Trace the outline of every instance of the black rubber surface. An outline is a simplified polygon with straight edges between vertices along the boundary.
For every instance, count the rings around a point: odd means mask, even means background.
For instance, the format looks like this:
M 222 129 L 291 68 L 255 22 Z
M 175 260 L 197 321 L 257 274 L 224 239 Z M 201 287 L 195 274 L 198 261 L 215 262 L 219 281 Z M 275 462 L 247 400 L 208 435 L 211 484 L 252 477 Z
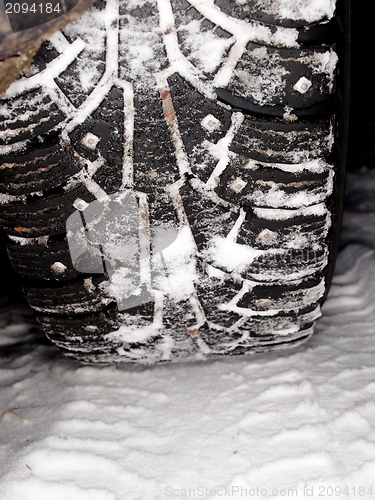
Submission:
M 342 208 L 348 109 L 348 4 L 341 3 L 332 19 L 323 15 L 312 21 L 282 18 L 251 1 L 241 5 L 229 0 L 217 0 L 214 6 L 189 0 L 164 0 L 159 6 L 152 0 L 135 7 L 123 1 L 116 13 L 116 2 L 95 4 L 87 14 L 42 45 L 29 76 L 16 81 L 0 104 L 0 182 L 1 196 L 0 224 L 8 235 L 8 253 L 17 272 L 22 276 L 26 295 L 46 333 L 67 355 L 88 362 L 125 362 L 148 363 L 260 352 L 298 345 L 311 335 L 333 272 Z M 75 269 L 69 251 L 66 222 L 80 204 L 109 199 L 117 193 L 134 193 L 139 209 L 139 225 L 148 239 L 148 257 L 139 262 L 142 288 L 149 299 L 142 304 L 119 311 L 119 299 L 110 274 L 83 273 Z M 167 226 L 178 235 L 175 243 L 159 257 L 151 251 L 152 233 Z M 120 224 L 112 233 L 115 240 L 124 230 Z

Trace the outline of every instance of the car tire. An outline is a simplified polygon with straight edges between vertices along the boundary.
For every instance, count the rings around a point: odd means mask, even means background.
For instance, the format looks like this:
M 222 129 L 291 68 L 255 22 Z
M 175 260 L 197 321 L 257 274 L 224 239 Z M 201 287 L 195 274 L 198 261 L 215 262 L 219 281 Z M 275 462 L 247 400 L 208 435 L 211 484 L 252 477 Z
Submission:
M 291 2 L 288 8 L 278 0 L 255 2 L 179 0 L 98 1 L 83 16 L 49 38 L 36 55 L 30 73 L 13 82 L 0 104 L 0 182 L 1 194 L 0 224 L 7 235 L 8 255 L 23 281 L 24 292 L 47 336 L 68 356 L 86 363 L 146 363 L 213 358 L 277 350 L 299 345 L 311 336 L 331 281 L 338 244 L 343 202 L 349 90 L 349 4 L 339 1 L 335 12 L 331 3 Z M 98 271 L 95 259 L 103 259 L 100 246 L 91 241 L 81 268 L 72 258 L 72 248 L 79 235 L 66 228 L 73 215 L 88 220 L 85 210 L 122 203 L 124 192 L 137 206 L 137 225 L 146 241 L 137 240 L 135 254 L 140 256 L 138 288 L 132 292 L 121 283 L 121 257 L 117 263 L 115 284 L 106 265 Z M 153 234 L 159 230 L 175 231 L 169 247 L 152 254 Z M 124 219 L 113 219 L 104 238 L 124 240 Z

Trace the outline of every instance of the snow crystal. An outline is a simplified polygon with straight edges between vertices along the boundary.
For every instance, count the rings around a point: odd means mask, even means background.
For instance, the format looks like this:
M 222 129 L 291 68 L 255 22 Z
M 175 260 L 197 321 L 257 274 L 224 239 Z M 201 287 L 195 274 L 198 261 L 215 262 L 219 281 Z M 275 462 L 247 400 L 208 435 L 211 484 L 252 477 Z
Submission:
M 179 28 L 179 32 L 186 34 L 183 42 L 185 47 L 191 51 L 189 59 L 196 63 L 201 70 L 208 73 L 214 72 L 221 63 L 224 56 L 227 50 L 233 43 L 234 39 L 224 39 L 217 36 L 211 31 L 200 32 L 200 23 L 197 19 L 190 22 L 190 23 Z

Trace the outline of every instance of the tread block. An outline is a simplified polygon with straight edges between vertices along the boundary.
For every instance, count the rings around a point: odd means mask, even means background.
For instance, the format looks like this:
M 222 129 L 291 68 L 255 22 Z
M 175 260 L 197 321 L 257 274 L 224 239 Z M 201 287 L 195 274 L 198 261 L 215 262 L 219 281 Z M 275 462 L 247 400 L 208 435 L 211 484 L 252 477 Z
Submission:
M 248 216 L 239 229 L 236 240 L 237 243 L 260 249 L 281 248 L 288 250 L 298 259 L 298 252 L 303 248 L 313 247 L 317 242 L 323 242 L 327 235 L 328 229 L 330 225 L 330 217 L 328 211 L 323 209 L 315 210 L 313 206 L 311 212 L 303 216 L 291 210 L 287 212 L 288 217 L 284 219 L 267 218 L 258 211 L 249 211 Z
M 94 359 L 100 362 L 101 357 L 105 358 L 116 353 L 116 342 L 108 343 L 104 336 L 119 327 L 116 317 L 116 310 L 108 308 L 105 310 L 99 311 L 84 315 L 56 316 L 37 313 L 37 318 L 49 338 L 69 356 L 83 361 L 86 359 L 91 362 Z
M 285 163 L 295 164 L 310 161 L 320 157 L 327 158 L 331 151 L 333 141 L 331 120 L 322 120 L 310 122 L 286 123 L 277 120 L 271 121 L 256 119 L 247 116 L 240 128 L 231 145 L 230 150 L 245 157 L 264 162 Z
M 335 71 L 337 56 L 333 50 L 325 47 L 312 49 L 287 49 L 268 47 L 249 42 L 245 52 L 237 64 L 231 80 L 226 88 L 229 92 L 242 97 L 260 106 L 287 106 L 293 108 L 306 108 L 329 99 L 335 91 Z
M 314 303 L 318 303 L 321 299 L 325 290 L 324 282 L 321 278 L 316 277 L 305 279 L 299 282 L 291 284 L 282 284 L 260 285 L 255 286 L 248 292 L 243 295 L 237 303 L 237 307 L 251 309 L 257 311 L 265 311 L 275 309 L 285 310 L 296 309 L 301 309 L 309 306 Z
M 231 113 L 220 105 L 207 99 L 197 91 L 179 75 L 173 74 L 168 80 L 181 135 L 186 151 L 188 155 L 205 140 L 215 143 L 225 136 L 231 124 Z M 202 121 L 208 118 L 208 123 L 203 126 Z M 213 117 L 213 123 L 210 128 L 210 116 Z
M 230 275 L 209 267 L 202 261 L 198 261 L 197 270 L 199 279 L 195 285 L 196 290 L 206 316 L 207 320 L 218 326 L 228 328 L 238 321 L 242 317 L 240 314 L 229 311 L 224 311 L 220 309 L 221 303 L 227 302 L 233 298 L 241 290 L 242 284 L 241 280 L 236 280 Z M 221 335 L 226 335 L 223 331 Z
M 124 102 L 122 90 L 116 87 L 112 87 L 107 96 L 85 122 L 74 130 L 70 135 L 71 142 L 74 149 L 83 157 L 93 162 L 99 160 L 104 162 L 92 179 L 99 184 L 101 188 L 109 194 L 118 190 L 121 184 L 122 178 L 122 169 L 124 150 Z
M 160 97 L 157 93 L 156 95 L 142 96 L 138 96 L 135 102 L 137 111 L 135 115 L 134 152 L 133 160 L 134 166 L 134 179 L 135 189 L 151 195 L 156 198 L 153 194 L 172 184 L 178 180 L 180 176 L 173 147 L 171 143 L 171 137 L 164 118 Z
M 58 86 L 75 107 L 81 106 L 87 98 L 87 96 L 96 86 L 105 72 L 105 63 L 103 59 L 105 57 L 104 50 L 104 39 L 103 42 L 103 54 L 90 52 L 90 46 L 84 49 L 68 68 L 55 78 L 55 81 Z
M 58 144 L 42 149 L 37 152 L 20 155 L 8 156 L 7 161 L 0 165 L 0 190 L 12 195 L 20 195 L 40 191 L 49 190 L 63 184 L 70 179 L 70 177 L 79 172 L 80 168 L 77 164 L 72 155 Z
M 40 313 L 47 314 L 85 314 L 103 309 L 103 295 L 99 287 L 103 281 L 103 277 L 86 278 L 81 276 L 75 280 L 67 282 L 62 282 L 60 286 L 56 286 L 52 287 L 47 283 L 37 286 L 34 284 L 23 287 L 28 301 L 31 306 Z
M 239 209 L 229 209 L 218 204 L 208 198 L 203 197 L 201 194 L 195 191 L 189 186 L 183 186 L 180 191 L 186 214 L 188 218 L 191 230 L 195 239 L 197 246 L 200 251 L 205 249 L 209 239 L 217 236 L 225 238 L 228 234 L 237 220 L 239 213 Z
M 288 168 L 275 164 L 262 163 L 242 158 L 234 158 L 220 177 L 220 182 L 214 191 L 223 199 L 241 206 L 246 205 L 262 207 L 287 208 L 295 208 L 313 205 L 325 201 L 332 192 L 332 173 L 333 167 L 321 161 L 315 161 L 302 165 L 302 168 L 297 168 L 292 165 Z
M 258 21 L 267 24 L 283 26 L 289 28 L 298 28 L 327 19 L 329 12 L 326 15 L 322 12 L 317 11 L 313 19 L 308 20 L 304 20 L 303 13 L 304 2 L 300 2 L 297 6 L 297 12 L 294 12 L 288 16 L 287 12 L 282 16 L 277 13 L 283 11 L 283 3 L 278 1 L 270 3 L 255 1 L 257 0 L 248 0 L 245 2 L 235 2 L 232 0 L 215 0 L 215 5 L 221 9 L 225 13 L 229 16 L 248 21 Z
M 26 76 L 31 78 L 31 76 L 45 70 L 48 64 L 54 60 L 59 54 L 55 48 L 49 40 L 45 40 L 40 47 L 38 51 L 33 58 L 31 66 L 29 75 Z
M 74 269 L 70 255 L 68 244 L 65 238 L 63 239 L 58 238 L 57 241 L 48 240 L 48 244 L 35 242 L 28 244 L 21 244 L 12 242 L 8 244 L 8 253 L 15 270 L 24 278 L 28 280 L 68 281 L 83 275 Z M 52 266 L 57 262 L 61 263 L 65 268 L 63 272 L 56 272 Z M 50 285 L 46 284 L 47 288 Z
M 0 223 L 8 234 L 21 237 L 36 237 L 54 234 L 64 233 L 67 219 L 74 210 L 73 203 L 78 199 L 83 199 L 88 203 L 94 200 L 94 196 L 88 192 L 84 185 L 78 184 L 65 191 L 59 188 L 52 190 L 39 196 L 38 194 L 28 196 L 24 199 L 24 203 L 16 202 L 3 205 L 0 214 Z
M 193 7 L 181 10 L 181 3 L 172 5 L 176 13 L 175 17 L 179 47 L 184 56 L 196 67 L 200 69 L 209 79 L 217 71 L 225 59 L 230 49 L 235 41 L 231 34 L 204 17 Z

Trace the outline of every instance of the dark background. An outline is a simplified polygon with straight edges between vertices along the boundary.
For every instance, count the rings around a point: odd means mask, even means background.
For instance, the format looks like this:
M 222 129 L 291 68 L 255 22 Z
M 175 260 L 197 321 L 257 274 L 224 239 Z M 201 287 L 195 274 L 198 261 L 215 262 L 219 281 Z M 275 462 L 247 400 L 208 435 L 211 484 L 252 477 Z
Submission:
M 348 149 L 348 170 L 359 169 L 364 165 L 370 168 L 374 168 L 375 164 L 375 89 L 373 73 L 374 58 L 373 53 L 375 46 L 375 30 L 372 16 L 364 2 L 356 2 L 352 1 L 351 32 L 351 96 Z

